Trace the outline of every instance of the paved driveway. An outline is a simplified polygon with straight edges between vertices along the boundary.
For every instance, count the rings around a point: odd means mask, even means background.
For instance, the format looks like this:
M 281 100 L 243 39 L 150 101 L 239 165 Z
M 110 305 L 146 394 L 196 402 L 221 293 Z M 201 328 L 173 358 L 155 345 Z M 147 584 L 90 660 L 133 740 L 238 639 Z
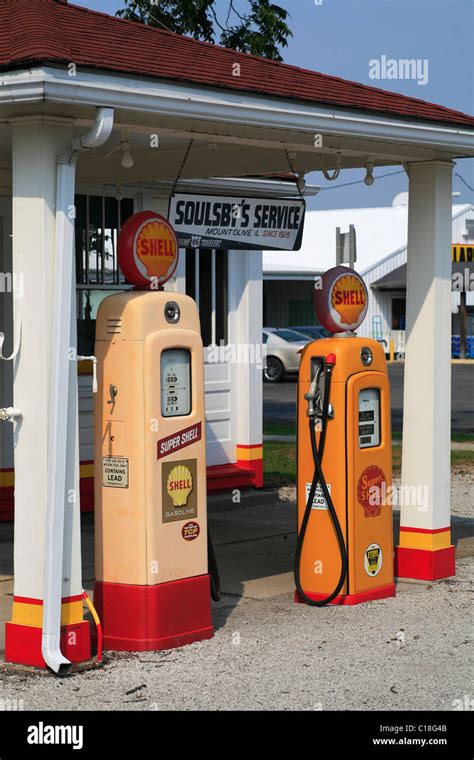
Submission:
M 460 433 L 474 433 L 474 361 L 469 364 L 452 364 L 452 431 Z M 281 422 L 293 422 L 295 418 L 296 402 L 296 377 L 288 377 L 281 383 L 273 385 L 264 382 L 263 399 L 264 421 Z M 402 430 L 404 364 L 399 362 L 389 365 L 389 376 L 391 385 L 392 403 L 392 424 L 394 430 Z

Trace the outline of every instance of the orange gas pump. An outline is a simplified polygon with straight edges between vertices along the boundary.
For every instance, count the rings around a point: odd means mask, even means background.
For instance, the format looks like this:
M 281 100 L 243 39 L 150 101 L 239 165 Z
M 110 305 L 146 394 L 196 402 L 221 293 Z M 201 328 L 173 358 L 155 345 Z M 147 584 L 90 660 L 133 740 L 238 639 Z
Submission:
M 387 498 L 391 491 L 391 448 L 390 393 L 384 350 L 379 342 L 357 337 L 353 331 L 363 320 L 367 310 L 368 296 L 365 284 L 356 272 L 345 267 L 335 267 L 323 276 L 321 286 L 315 293 L 315 306 L 319 321 L 334 335 L 309 343 L 302 352 L 297 390 L 297 480 L 298 534 L 295 564 L 296 601 L 315 606 L 331 604 L 353 604 L 394 595 L 392 510 Z

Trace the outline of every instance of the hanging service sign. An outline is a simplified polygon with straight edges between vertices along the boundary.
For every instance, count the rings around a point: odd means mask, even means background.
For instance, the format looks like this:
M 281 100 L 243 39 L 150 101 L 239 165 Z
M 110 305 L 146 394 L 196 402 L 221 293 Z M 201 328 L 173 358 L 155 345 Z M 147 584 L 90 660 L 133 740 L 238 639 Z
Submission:
M 219 196 L 178 193 L 171 197 L 168 218 L 176 233 L 181 248 L 196 248 L 262 250 L 299 250 L 301 246 L 305 213 L 305 201 L 297 199 L 278 199 L 235 196 Z
M 140 288 L 157 289 L 170 279 L 176 269 L 179 251 L 178 242 L 173 228 L 165 218 L 151 211 L 144 211 L 133 215 L 125 223 L 121 229 L 118 240 L 118 257 L 120 268 L 129 282 Z

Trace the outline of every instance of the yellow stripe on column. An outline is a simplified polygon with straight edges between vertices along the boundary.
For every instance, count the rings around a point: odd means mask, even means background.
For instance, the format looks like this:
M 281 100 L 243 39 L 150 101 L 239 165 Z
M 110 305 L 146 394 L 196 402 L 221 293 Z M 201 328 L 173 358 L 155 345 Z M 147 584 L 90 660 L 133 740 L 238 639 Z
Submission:
M 15 479 L 15 474 L 13 470 L 0 470 L 0 488 L 11 487 L 14 485 Z M 94 478 L 94 463 L 92 462 L 80 463 L 80 478 Z
M 14 485 L 14 481 L 15 477 L 13 470 L 4 470 L 0 472 L 0 487 L 10 487 Z
M 263 458 L 263 446 L 261 445 L 250 447 L 236 445 L 236 452 L 237 460 L 245 461 L 260 460 Z
M 87 463 L 81 463 L 80 466 L 80 478 L 90 478 L 94 477 L 94 464 L 93 462 Z
M 399 545 L 401 547 L 428 550 L 433 551 L 451 546 L 450 528 L 440 532 L 423 532 L 406 530 L 401 527 Z
M 12 622 L 17 624 L 38 627 L 42 627 L 43 609 L 43 604 L 33 604 L 25 602 L 13 602 Z M 83 605 L 82 601 L 74 601 L 61 604 L 61 625 L 73 624 L 83 621 Z

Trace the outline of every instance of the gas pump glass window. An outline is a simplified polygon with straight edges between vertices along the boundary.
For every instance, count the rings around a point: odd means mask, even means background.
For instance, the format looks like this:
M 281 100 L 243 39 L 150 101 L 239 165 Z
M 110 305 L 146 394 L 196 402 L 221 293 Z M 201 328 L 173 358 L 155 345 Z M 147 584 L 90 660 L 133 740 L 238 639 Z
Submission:
M 380 446 L 380 390 L 376 388 L 368 388 L 359 392 L 359 410 L 358 414 L 359 422 L 359 448 L 365 448 Z
M 161 355 L 161 413 L 163 417 L 172 417 L 189 415 L 191 411 L 191 353 L 186 349 L 173 348 L 164 350 Z

